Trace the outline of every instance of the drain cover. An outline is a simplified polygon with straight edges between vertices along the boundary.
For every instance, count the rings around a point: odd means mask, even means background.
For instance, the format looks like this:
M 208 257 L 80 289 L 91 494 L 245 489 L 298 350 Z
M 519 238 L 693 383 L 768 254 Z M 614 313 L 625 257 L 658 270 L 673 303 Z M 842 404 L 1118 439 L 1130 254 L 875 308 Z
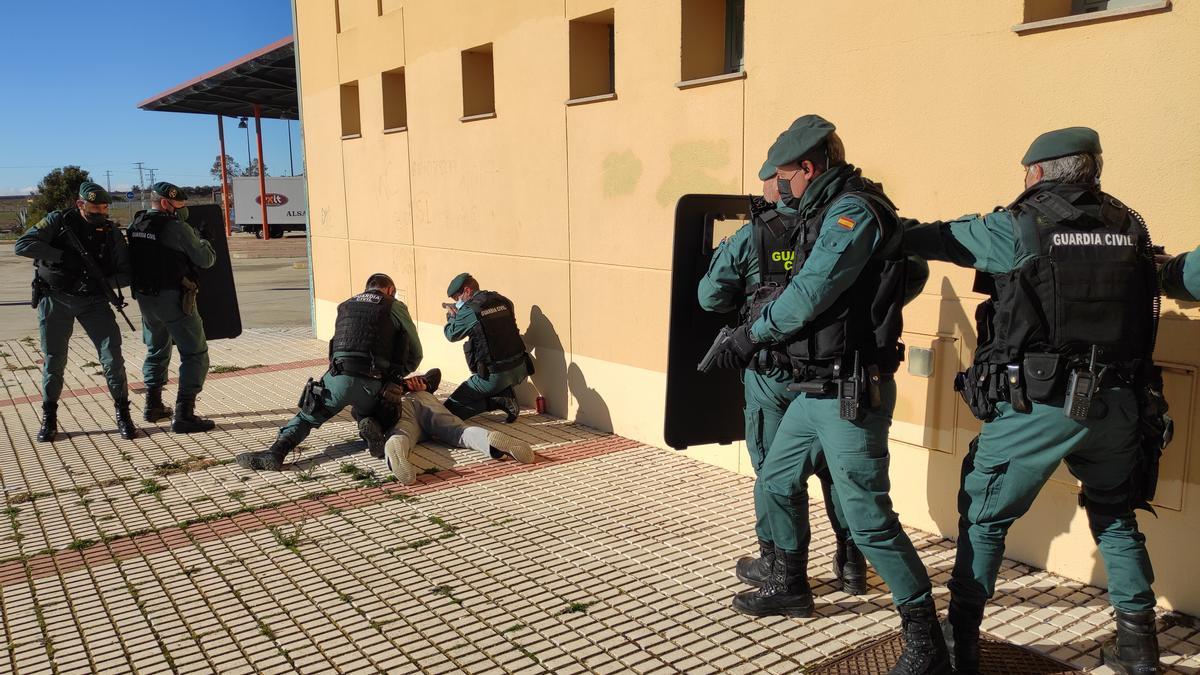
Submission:
M 1019 646 L 986 637 L 981 641 L 981 672 L 990 675 L 1082 675 L 1082 672 L 1067 664 Z M 814 675 L 866 675 L 885 674 L 895 665 L 903 648 L 901 636 L 897 633 L 837 655 L 805 671 Z

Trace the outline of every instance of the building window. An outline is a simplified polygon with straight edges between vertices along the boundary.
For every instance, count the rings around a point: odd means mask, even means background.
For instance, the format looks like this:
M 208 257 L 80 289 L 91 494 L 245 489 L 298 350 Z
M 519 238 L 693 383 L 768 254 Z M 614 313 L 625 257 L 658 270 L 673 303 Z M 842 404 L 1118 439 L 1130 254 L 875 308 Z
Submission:
M 382 84 L 383 118 L 385 131 L 403 129 L 407 127 L 406 89 L 404 68 L 402 67 L 382 73 Z
M 355 138 L 361 136 L 360 106 L 359 99 L 359 88 L 357 80 L 340 85 L 342 138 Z
M 743 70 L 744 17 L 745 0 L 682 0 L 681 71 L 681 80 L 687 81 L 739 73 Z
M 461 57 L 462 69 L 463 121 L 478 119 L 495 115 L 494 71 L 492 43 L 462 51 Z
M 569 21 L 569 37 L 570 97 L 572 101 L 615 94 L 614 42 L 614 9 L 604 11 Z
M 1018 32 L 1032 31 L 1114 18 L 1131 16 L 1169 10 L 1171 6 L 1171 0 L 1025 0 L 1023 22 L 1013 28 Z

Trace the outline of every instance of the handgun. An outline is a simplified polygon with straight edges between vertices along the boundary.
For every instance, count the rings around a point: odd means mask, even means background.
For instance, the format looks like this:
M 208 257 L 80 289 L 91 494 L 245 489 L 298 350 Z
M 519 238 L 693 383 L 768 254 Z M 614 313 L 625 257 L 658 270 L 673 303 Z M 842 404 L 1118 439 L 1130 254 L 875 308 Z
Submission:
M 726 326 L 720 329 L 715 338 L 713 343 L 699 363 L 697 368 L 699 372 L 707 373 L 713 369 L 716 357 L 721 352 L 724 345 L 730 338 L 733 330 Z

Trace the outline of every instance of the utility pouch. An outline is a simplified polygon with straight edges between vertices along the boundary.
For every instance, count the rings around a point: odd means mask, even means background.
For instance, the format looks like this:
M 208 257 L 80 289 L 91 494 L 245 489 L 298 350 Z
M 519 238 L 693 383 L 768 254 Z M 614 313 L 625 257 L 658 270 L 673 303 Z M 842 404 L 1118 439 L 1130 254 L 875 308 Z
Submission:
M 1005 367 L 1004 375 L 1008 392 L 1008 399 L 1013 408 L 1017 412 L 1026 413 L 1030 411 L 1030 404 L 1026 396 L 1024 379 L 1021 372 L 1021 366 L 1017 364 L 1007 364 Z
M 971 412 L 976 418 L 986 422 L 992 420 L 996 414 L 995 403 L 998 399 L 998 385 L 999 377 L 992 377 L 993 367 L 988 364 L 976 364 L 971 366 L 965 371 L 957 374 L 954 383 L 954 389 L 958 391 Z M 990 397 L 989 391 L 995 395 Z
M 195 314 L 198 291 L 198 285 L 191 279 L 184 277 L 181 281 L 181 310 L 185 315 L 190 316 Z
M 786 386 L 788 391 L 808 394 L 813 395 L 826 395 L 832 393 L 834 389 L 834 382 L 829 380 L 809 380 L 793 383 Z
M 1041 403 L 1046 403 L 1056 399 L 1060 393 L 1065 374 L 1064 361 L 1058 354 L 1044 353 L 1027 353 L 1024 358 L 1023 363 L 1025 390 L 1030 400 Z
M 878 409 L 882 404 L 881 388 L 882 378 L 878 366 L 874 365 L 870 365 L 867 369 L 867 395 L 868 407 L 872 409 Z

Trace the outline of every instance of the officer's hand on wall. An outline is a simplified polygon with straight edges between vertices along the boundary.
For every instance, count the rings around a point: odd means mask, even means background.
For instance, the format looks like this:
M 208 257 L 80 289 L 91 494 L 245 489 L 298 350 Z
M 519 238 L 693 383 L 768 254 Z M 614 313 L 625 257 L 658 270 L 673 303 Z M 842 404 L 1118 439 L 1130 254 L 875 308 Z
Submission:
M 742 324 L 730 334 L 729 339 L 724 342 L 717 357 L 717 364 L 722 368 L 743 369 L 749 365 L 758 348 L 750 336 L 748 325 Z

